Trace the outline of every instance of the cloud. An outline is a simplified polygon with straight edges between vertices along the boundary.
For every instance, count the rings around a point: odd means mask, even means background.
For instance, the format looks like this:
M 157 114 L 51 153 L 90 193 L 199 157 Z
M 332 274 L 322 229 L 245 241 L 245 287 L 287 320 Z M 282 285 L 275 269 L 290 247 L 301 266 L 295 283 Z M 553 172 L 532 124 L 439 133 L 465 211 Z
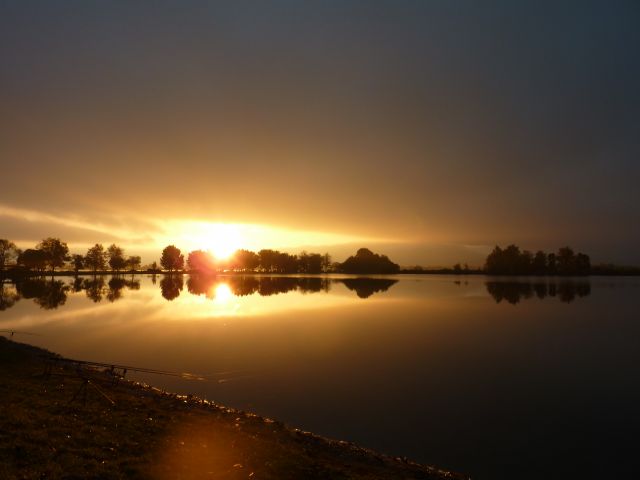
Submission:
M 2 217 L 3 235 L 15 239 L 20 243 L 39 241 L 43 236 L 58 236 L 68 241 L 72 244 L 79 244 L 93 243 L 97 241 L 125 241 L 128 245 L 143 244 L 149 241 L 150 237 L 149 233 L 139 233 L 131 229 L 124 228 L 115 224 L 108 224 L 96 220 L 92 221 L 86 218 L 75 215 L 63 216 L 40 211 L 18 208 L 6 205 L 0 203 L 0 219 Z

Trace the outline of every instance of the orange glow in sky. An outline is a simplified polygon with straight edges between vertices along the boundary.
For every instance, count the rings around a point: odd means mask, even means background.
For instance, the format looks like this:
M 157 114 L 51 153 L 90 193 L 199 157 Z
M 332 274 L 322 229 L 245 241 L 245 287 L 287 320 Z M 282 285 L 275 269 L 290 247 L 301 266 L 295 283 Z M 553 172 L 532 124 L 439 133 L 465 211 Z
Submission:
M 316 246 L 336 245 L 361 241 L 373 241 L 373 239 L 343 234 L 294 230 L 257 224 L 224 223 L 197 221 L 172 220 L 160 223 L 159 228 L 163 233 L 154 238 L 159 249 L 173 243 L 184 251 L 201 250 L 209 251 L 218 259 L 226 259 L 238 249 L 247 249 L 255 251 L 265 248 L 281 249 L 294 248 L 312 248 Z

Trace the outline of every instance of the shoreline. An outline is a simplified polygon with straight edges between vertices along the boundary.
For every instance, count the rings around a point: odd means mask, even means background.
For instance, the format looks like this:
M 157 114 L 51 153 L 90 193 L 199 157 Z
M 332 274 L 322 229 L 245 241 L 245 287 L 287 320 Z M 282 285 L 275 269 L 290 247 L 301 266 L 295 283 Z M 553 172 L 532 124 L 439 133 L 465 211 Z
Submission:
M 111 380 L 104 372 L 92 371 L 95 388 L 86 387 L 86 404 L 75 398 L 84 382 L 72 369 L 57 367 L 52 377 L 44 378 L 42 355 L 61 357 L 46 350 L 0 336 L 0 405 L 5 413 L 0 419 L 0 477 L 5 478 L 61 478 L 66 475 L 99 476 L 106 478 L 207 478 L 206 472 L 212 479 L 223 473 L 225 478 L 393 479 L 469 479 L 467 476 L 413 462 L 403 457 L 392 457 L 345 441 L 330 439 L 287 426 L 281 422 L 198 398 L 164 391 L 153 386 L 129 380 L 121 380 L 115 385 L 108 385 Z
M 107 270 L 98 272 L 84 271 L 26 272 L 17 273 L 8 271 L 0 272 L 0 280 L 15 280 L 25 278 L 42 278 L 63 276 L 68 277 L 84 277 L 115 276 L 119 277 L 149 275 L 163 276 L 170 275 L 198 275 L 204 277 L 229 276 L 242 276 L 293 277 L 303 277 L 318 278 L 335 276 L 354 277 L 395 277 L 407 275 L 434 275 L 453 276 L 457 277 L 478 276 L 501 278 L 549 278 L 553 279 L 607 277 L 629 277 L 640 276 L 640 271 L 591 273 L 587 275 L 531 274 L 493 274 L 477 271 L 458 273 L 452 271 L 444 270 L 402 271 L 395 273 L 344 273 L 340 272 L 322 273 L 280 273 L 258 272 L 230 272 L 166 271 L 112 271 Z

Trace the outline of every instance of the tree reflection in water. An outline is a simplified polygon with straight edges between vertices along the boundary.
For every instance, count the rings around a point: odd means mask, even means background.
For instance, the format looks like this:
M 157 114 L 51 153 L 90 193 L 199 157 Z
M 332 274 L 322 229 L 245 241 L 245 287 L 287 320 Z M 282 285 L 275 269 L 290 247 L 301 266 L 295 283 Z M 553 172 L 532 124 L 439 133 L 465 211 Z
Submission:
M 21 298 L 13 285 L 9 284 L 2 283 L 0 286 L 0 311 L 6 310 L 14 306 L 17 301 Z
M 328 293 L 333 285 L 341 284 L 361 298 L 366 299 L 377 293 L 385 292 L 399 281 L 395 279 L 358 277 L 346 278 L 267 276 L 241 275 L 223 276 L 190 275 L 186 281 L 187 290 L 191 294 L 215 298 L 217 288 L 223 285 L 235 296 L 242 297 L 256 294 L 266 296 L 296 292 L 307 294 L 323 292 Z M 0 285 L 0 311 L 6 310 L 12 307 L 21 299 L 31 299 L 43 309 L 55 309 L 65 304 L 69 293 L 79 293 L 84 291 L 88 299 L 96 303 L 106 299 L 110 302 L 114 302 L 122 298 L 124 290 L 140 290 L 140 281 L 132 275 L 130 277 L 120 276 L 112 276 L 107 282 L 104 276 L 96 276 L 87 278 L 76 277 L 67 283 L 60 279 L 28 278 Z M 591 294 L 591 282 L 587 279 L 560 279 L 550 278 L 530 280 L 490 280 L 485 283 L 488 292 L 496 303 L 504 302 L 515 305 L 524 300 L 535 298 L 539 299 L 556 298 L 563 302 L 568 303 Z M 184 287 L 183 275 L 162 275 L 159 284 L 162 296 L 167 300 L 171 301 L 179 297 Z
M 106 283 L 104 276 L 96 276 L 91 278 L 75 277 L 68 283 L 59 279 L 48 279 L 40 277 L 32 277 L 19 280 L 14 283 L 2 283 L 0 293 L 0 311 L 12 308 L 19 299 L 31 299 L 43 309 L 49 310 L 58 308 L 66 303 L 69 293 L 79 293 L 84 291 L 87 297 L 95 303 L 101 302 L 103 298 L 113 302 L 123 297 L 123 289 L 140 290 L 140 281 L 132 276 L 130 279 L 114 276 Z
M 40 278 L 27 278 L 16 283 L 16 292 L 22 298 L 27 299 L 31 299 L 42 308 L 48 310 L 57 308 L 65 303 L 67 299 L 67 292 L 71 287 L 60 280 L 47 280 Z
M 164 275 L 160 282 L 160 286 L 162 295 L 167 300 L 171 301 L 178 297 L 183 289 L 184 285 L 182 275 L 177 275 L 167 274 L 169 275 Z
M 114 302 L 122 297 L 122 291 L 125 287 L 131 290 L 140 290 L 140 282 L 132 277 L 131 279 L 127 279 L 123 277 L 115 276 L 110 279 L 108 283 L 108 290 L 106 294 L 106 297 L 109 302 Z
M 335 279 L 323 277 L 293 277 L 271 276 L 237 276 L 221 277 L 201 275 L 191 275 L 187 281 L 187 288 L 190 293 L 197 295 L 203 295 L 214 299 L 217 286 L 224 283 L 235 296 L 244 296 L 251 295 L 256 293 L 261 296 L 268 296 L 296 291 L 304 294 L 324 292 L 329 293 L 332 283 L 342 283 L 350 290 L 355 291 L 358 297 L 367 298 L 376 293 L 388 290 L 398 280 L 378 278 L 364 278 Z
M 82 280 L 82 289 L 84 289 L 87 298 L 91 299 L 95 304 L 101 301 L 104 295 L 106 295 L 106 287 L 104 277 L 100 276 Z
M 488 292 L 498 304 L 504 300 L 508 303 L 515 305 L 523 300 L 535 297 L 542 300 L 548 297 L 556 297 L 561 301 L 567 303 L 571 303 L 577 298 L 581 298 L 590 295 L 591 291 L 591 285 L 589 280 L 585 279 L 573 280 L 575 279 L 563 279 L 558 281 L 550 280 L 538 280 L 528 281 L 524 280 L 514 281 L 499 280 L 486 282 L 486 287 Z
M 363 277 L 359 278 L 342 279 L 338 281 L 342 283 L 350 290 L 355 291 L 358 297 L 365 299 L 376 293 L 386 291 L 397 282 L 397 280 L 380 278 L 366 278 Z
M 361 298 L 365 299 L 376 293 L 386 291 L 398 281 L 394 279 L 358 277 L 352 278 L 261 276 L 242 275 L 232 276 L 214 276 L 190 275 L 186 281 L 188 292 L 194 295 L 204 295 L 208 298 L 215 298 L 216 289 L 221 285 L 225 285 L 232 294 L 239 297 L 257 294 L 261 296 L 268 296 L 293 292 L 308 294 L 324 292 L 328 294 L 333 284 L 342 284 Z M 31 278 L 22 279 L 14 283 L 3 283 L 0 295 L 0 310 L 6 310 L 14 306 L 20 298 L 31 299 L 43 309 L 54 309 L 65 304 L 69 293 L 77 293 L 84 292 L 87 298 L 96 304 L 105 299 L 109 302 L 115 302 L 122 298 L 124 290 L 140 290 L 140 281 L 133 277 L 115 275 L 106 280 L 104 276 L 76 277 L 67 282 L 59 279 Z M 184 287 L 183 275 L 163 275 L 159 281 L 162 297 L 170 301 L 177 299 Z

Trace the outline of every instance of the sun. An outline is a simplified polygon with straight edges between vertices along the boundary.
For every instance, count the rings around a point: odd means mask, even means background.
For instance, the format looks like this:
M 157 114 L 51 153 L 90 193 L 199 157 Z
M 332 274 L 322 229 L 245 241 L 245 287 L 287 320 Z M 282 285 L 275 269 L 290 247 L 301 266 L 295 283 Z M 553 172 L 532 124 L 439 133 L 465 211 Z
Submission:
M 252 237 L 243 230 L 242 224 L 226 223 L 217 223 L 198 221 L 181 221 L 163 225 L 163 234 L 157 238 L 156 243 L 160 246 L 165 246 L 173 243 L 185 252 L 185 256 L 189 251 L 202 250 L 208 252 L 217 260 L 226 260 L 238 249 L 247 248 L 247 239 Z
M 296 230 L 260 224 L 211 222 L 199 220 L 180 220 L 175 219 L 158 221 L 159 232 L 154 239 L 154 247 L 160 250 L 168 245 L 176 245 L 187 256 L 189 252 L 200 250 L 208 252 L 217 260 L 226 261 L 238 250 L 245 249 L 257 252 L 264 248 L 293 250 L 298 248 L 302 245 L 309 247 L 317 245 L 324 249 L 326 246 L 370 242 L 382 242 L 381 238 L 362 237 L 324 232 Z M 384 239 L 388 244 L 392 240 Z
M 243 240 L 239 230 L 235 225 L 229 224 L 211 224 L 206 226 L 202 241 L 202 248 L 211 252 L 215 258 L 222 260 L 227 259 L 236 251 L 242 247 Z

